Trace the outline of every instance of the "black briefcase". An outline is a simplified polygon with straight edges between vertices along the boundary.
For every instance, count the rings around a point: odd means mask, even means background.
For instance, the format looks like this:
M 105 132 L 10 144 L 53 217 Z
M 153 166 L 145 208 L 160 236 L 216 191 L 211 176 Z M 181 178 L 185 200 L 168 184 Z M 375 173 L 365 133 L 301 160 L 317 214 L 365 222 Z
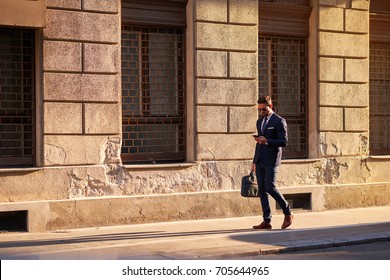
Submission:
M 241 196 L 246 197 L 259 197 L 258 187 L 257 182 L 254 177 L 253 171 L 249 173 L 251 174 L 242 177 L 241 188 Z

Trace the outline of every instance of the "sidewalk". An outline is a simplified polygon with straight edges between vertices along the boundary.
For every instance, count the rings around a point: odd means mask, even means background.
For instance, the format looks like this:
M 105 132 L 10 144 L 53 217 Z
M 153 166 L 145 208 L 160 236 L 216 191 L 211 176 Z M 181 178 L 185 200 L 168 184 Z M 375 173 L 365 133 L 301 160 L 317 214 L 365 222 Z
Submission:
M 283 215 L 275 215 L 272 222 L 274 230 L 253 230 L 251 226 L 262 222 L 260 217 L 246 217 L 159 223 L 82 229 L 41 233 L 0 233 L 0 259 L 61 259 L 65 260 L 78 259 L 103 260 L 116 259 L 154 259 L 158 260 L 171 259 L 232 259 L 257 255 L 301 250 L 390 240 L 390 206 L 376 207 L 317 212 L 301 212 L 295 213 L 294 221 L 291 227 L 285 230 L 279 230 L 283 220 Z

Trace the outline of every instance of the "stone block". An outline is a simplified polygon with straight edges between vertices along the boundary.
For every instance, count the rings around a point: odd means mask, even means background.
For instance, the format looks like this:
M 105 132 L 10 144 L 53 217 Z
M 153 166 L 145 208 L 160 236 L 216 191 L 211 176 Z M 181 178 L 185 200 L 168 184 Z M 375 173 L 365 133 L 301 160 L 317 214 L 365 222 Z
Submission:
M 45 102 L 44 107 L 44 130 L 45 134 L 82 134 L 82 103 L 65 103 Z
M 320 151 L 321 155 L 325 157 L 340 156 L 364 156 L 368 155 L 368 133 L 356 133 L 348 132 L 350 133 L 342 132 L 320 132 Z
M 46 0 L 46 6 L 51 8 L 55 8 L 70 9 L 81 10 L 81 0 Z
M 258 1 L 256 0 L 229 0 L 229 22 L 250 24 L 256 24 L 257 26 L 258 20 Z
M 359 57 L 364 58 L 368 57 L 369 36 L 365 34 L 347 34 L 339 33 L 323 32 L 319 32 L 319 55 L 330 56 L 353 57 Z
M 120 43 L 120 16 L 112 14 L 105 14 L 81 12 L 58 10 L 52 10 L 48 9 L 46 12 L 47 22 L 47 26 L 43 31 L 45 38 L 71 40 L 95 42 Z
M 229 132 L 234 133 L 245 133 L 243 132 L 250 133 L 255 133 L 256 131 L 256 122 L 258 118 L 257 108 L 253 107 L 230 107 L 229 112 Z
M 197 145 L 197 153 L 198 157 L 197 160 L 223 160 L 246 159 L 252 159 L 254 154 L 255 144 L 253 138 L 250 134 L 198 134 Z
M 119 85 L 120 86 L 120 75 L 105 75 L 83 74 L 46 73 L 44 75 L 44 100 L 69 101 L 103 102 L 118 102 L 120 99 Z
M 227 52 L 209 51 L 197 51 L 197 76 L 206 77 L 227 77 Z
M 50 41 L 44 41 L 43 47 L 43 51 L 45 55 L 43 57 L 44 70 L 49 71 L 75 71 L 82 72 L 82 63 L 81 56 L 82 52 L 81 43 L 72 42 Z
M 257 53 L 242 53 L 230 52 L 229 55 L 230 62 L 229 64 L 230 72 L 229 70 L 230 77 L 235 78 L 256 78 L 257 76 Z
M 345 81 L 348 82 L 361 82 L 368 83 L 369 79 L 369 63 L 368 59 L 346 59 L 345 62 Z
M 83 5 L 82 7 L 84 11 L 94 11 L 112 13 L 118 13 L 119 11 L 119 5 L 120 1 L 116 0 L 106 0 L 102 1 L 90 0 L 83 0 Z
M 209 21 L 220 22 L 227 22 L 227 0 L 216 0 L 212 1 L 206 0 L 197 0 L 196 2 L 195 0 L 196 6 L 196 19 L 199 20 Z
M 368 84 L 353 84 L 331 83 L 319 83 L 319 92 L 320 97 L 319 99 L 320 105 L 325 106 L 347 106 L 349 107 L 368 106 L 368 98 L 369 88 Z
M 196 33 L 197 47 L 200 48 L 230 50 L 257 51 L 258 45 L 257 47 L 258 35 L 257 26 L 229 25 L 209 23 L 203 23 L 199 22 L 197 25 L 197 35 Z
M 224 133 L 228 132 L 228 107 L 224 106 L 197 106 L 197 131 L 200 133 L 207 133 L 211 132 L 216 133 Z
M 320 0 L 318 1 L 319 5 L 333 6 L 337 7 L 346 8 L 347 6 L 347 2 L 352 1 L 350 0 Z
M 83 58 L 84 66 L 84 71 L 89 72 L 93 72 L 97 73 L 99 72 L 108 73 L 118 73 L 120 70 L 120 64 L 119 45 L 95 44 L 84 44 L 84 54 Z
M 119 134 L 121 130 L 121 120 L 120 109 L 119 104 L 96 104 L 87 103 L 85 106 L 85 117 L 84 115 L 85 123 L 85 133 L 90 134 Z
M 257 101 L 257 84 L 256 80 L 234 80 L 212 79 L 198 79 L 197 82 L 197 102 L 201 104 L 220 104 L 243 105 L 255 105 Z
M 320 130 L 323 131 L 342 131 L 344 127 L 343 118 L 343 108 L 321 107 L 320 110 L 320 117 L 319 115 L 320 123 Z
M 44 138 L 44 165 L 47 166 L 70 165 L 91 164 L 102 164 L 105 160 L 104 154 L 109 140 L 107 136 L 92 136 L 70 135 L 64 136 L 46 135 Z
M 367 11 L 353 10 L 346 10 L 345 13 L 345 30 L 346 32 L 367 33 L 369 32 L 369 12 Z
M 368 108 L 346 108 L 344 109 L 345 115 L 345 130 L 348 131 L 368 131 L 369 129 L 369 112 Z
M 367 10 L 368 12 L 370 5 L 370 0 L 354 0 L 350 0 L 352 1 L 351 4 L 352 9 L 358 9 Z M 375 1 L 373 0 L 371 0 L 371 1 Z
M 319 77 L 320 81 L 327 81 L 340 82 L 344 80 L 344 64 L 343 59 L 339 58 L 330 58 L 320 57 L 319 60 Z
M 319 29 L 323 30 L 342 31 L 344 30 L 344 10 L 340 8 L 322 6 L 322 7 L 319 8 Z

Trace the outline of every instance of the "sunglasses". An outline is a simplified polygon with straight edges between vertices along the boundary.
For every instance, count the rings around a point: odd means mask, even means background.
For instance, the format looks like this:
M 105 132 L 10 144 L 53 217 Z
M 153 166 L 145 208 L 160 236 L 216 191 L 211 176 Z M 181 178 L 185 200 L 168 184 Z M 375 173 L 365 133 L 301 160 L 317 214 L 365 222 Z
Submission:
M 258 111 L 264 111 L 264 112 L 269 110 L 267 109 L 269 108 L 259 108 Z

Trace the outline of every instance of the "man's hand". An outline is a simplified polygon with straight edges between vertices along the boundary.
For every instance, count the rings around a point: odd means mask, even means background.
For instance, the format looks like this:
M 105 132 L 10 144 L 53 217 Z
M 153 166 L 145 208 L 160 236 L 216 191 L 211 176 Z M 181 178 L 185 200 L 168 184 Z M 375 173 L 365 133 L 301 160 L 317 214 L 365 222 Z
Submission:
M 251 171 L 254 172 L 256 171 L 256 164 L 254 163 L 252 163 L 251 167 Z
M 260 137 L 256 139 L 256 142 L 263 145 L 267 143 L 267 138 L 263 137 L 265 136 L 260 136 Z

